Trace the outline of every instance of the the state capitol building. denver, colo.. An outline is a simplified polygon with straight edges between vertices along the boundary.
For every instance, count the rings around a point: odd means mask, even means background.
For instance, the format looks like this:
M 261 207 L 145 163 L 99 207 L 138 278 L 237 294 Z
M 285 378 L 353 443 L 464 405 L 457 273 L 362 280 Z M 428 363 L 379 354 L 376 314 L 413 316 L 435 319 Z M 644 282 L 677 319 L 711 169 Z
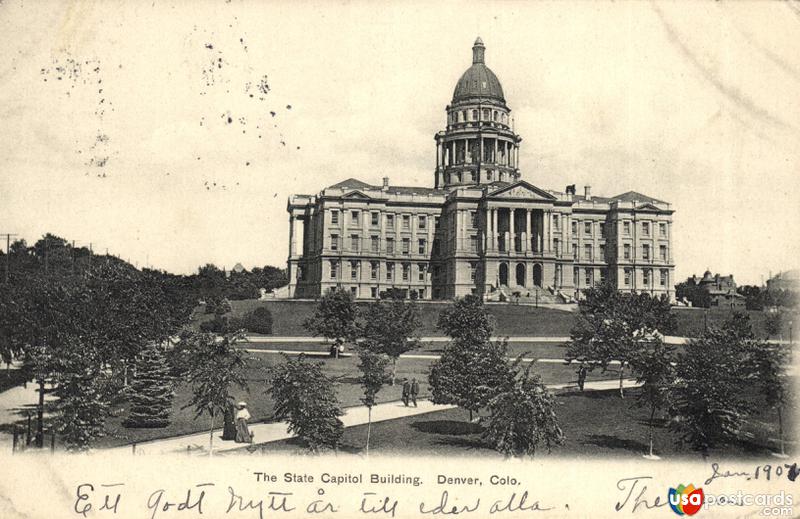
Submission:
M 373 185 L 351 178 L 323 189 L 318 195 L 292 195 L 288 203 L 290 239 L 288 266 L 290 297 L 316 298 L 332 287 L 346 288 L 357 298 L 377 298 L 381 292 L 393 287 L 415 294 L 421 299 L 447 299 L 473 293 L 491 299 L 536 298 L 540 301 L 566 301 L 579 295 L 580 290 L 606 281 L 621 289 L 673 296 L 672 211 L 670 204 L 632 191 L 611 197 L 594 196 L 588 186 L 577 194 L 573 184 L 561 192 L 541 188 L 522 180 L 519 161 L 520 136 L 513 131 L 503 89 L 496 75 L 485 65 L 485 47 L 480 38 L 474 43 L 472 64 L 457 82 L 447 113 L 446 129 L 436 134 L 436 165 L 433 188 L 392 186 L 385 177 L 382 185 Z

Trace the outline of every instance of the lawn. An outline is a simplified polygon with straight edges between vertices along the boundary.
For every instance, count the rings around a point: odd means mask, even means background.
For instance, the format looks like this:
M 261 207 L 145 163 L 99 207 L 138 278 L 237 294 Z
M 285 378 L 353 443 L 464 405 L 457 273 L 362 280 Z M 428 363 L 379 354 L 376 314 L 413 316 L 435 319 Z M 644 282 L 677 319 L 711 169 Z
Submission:
M 565 435 L 565 444 L 556 447 L 549 455 L 544 448 L 537 456 L 590 457 L 638 458 L 648 450 L 648 411 L 635 406 L 638 389 L 626 391 L 626 399 L 621 399 L 616 390 L 579 392 L 569 391 L 558 393 L 556 412 Z M 460 408 L 430 413 L 372 424 L 370 447 L 371 454 L 397 454 L 452 457 L 457 456 L 501 456 L 481 440 L 482 425 L 468 422 L 468 413 Z M 757 411 L 742 429 L 741 440 L 730 446 L 713 450 L 710 454 L 715 457 L 757 457 L 769 455 L 770 448 L 777 448 L 767 439 L 777 437 L 777 420 L 773 412 L 767 412 L 755 402 Z M 667 428 L 665 422 L 661 420 L 654 432 L 654 451 L 666 458 L 698 457 L 697 453 L 677 443 L 678 435 Z M 366 435 L 366 426 L 346 428 L 342 444 L 342 451 L 356 453 L 363 451 Z M 298 440 L 291 439 L 260 445 L 263 452 L 296 451 L 302 448 Z M 793 438 L 794 429 L 786 431 L 786 438 Z
M 496 319 L 496 336 L 523 336 L 568 337 L 577 315 L 574 311 L 562 310 L 521 305 L 491 303 L 486 305 L 487 309 Z M 273 336 L 307 336 L 311 334 L 304 328 L 303 323 L 314 311 L 316 305 L 315 301 L 272 300 L 274 301 L 243 300 L 231 301 L 232 315 L 240 316 L 260 306 L 268 308 L 272 314 L 274 323 Z M 676 315 L 678 326 L 675 336 L 698 337 L 707 326 L 720 326 L 730 315 L 731 311 L 722 309 L 706 309 L 679 307 L 673 307 L 672 311 Z M 452 303 L 444 302 L 420 302 L 422 325 L 419 331 L 420 336 L 443 336 L 436 328 L 436 322 L 440 312 Z M 756 334 L 764 336 L 763 325 L 766 313 L 758 311 L 747 311 Z M 207 320 L 213 316 L 197 312 L 197 322 Z M 784 332 L 784 336 L 788 338 L 788 327 Z M 364 305 L 369 303 L 358 303 Z
M 193 409 L 183 408 L 191 399 L 191 388 L 185 384 L 177 386 L 170 424 L 163 429 L 130 429 L 121 425 L 127 414 L 126 405 L 116 405 L 106 424 L 107 435 L 96 442 L 97 447 L 115 446 L 180 435 L 207 431 L 210 421 L 207 415 L 195 421 Z M 283 361 L 283 356 L 275 354 L 253 354 L 248 366 L 246 375 L 250 391 L 234 391 L 236 399 L 247 401 L 254 422 L 271 421 L 273 404 L 266 392 L 266 367 Z M 358 381 L 357 357 L 347 357 L 332 359 L 324 354 L 315 357 L 324 364 L 324 372 L 337 381 L 336 387 L 337 397 L 342 407 L 361 405 L 362 389 Z M 421 398 L 427 398 L 430 394 L 427 377 L 431 359 L 402 359 L 398 362 L 397 379 L 415 378 L 419 381 Z M 561 364 L 539 363 L 534 370 L 541 375 L 544 382 L 548 384 L 575 382 L 576 378 L 575 368 Z M 401 388 L 400 384 L 393 386 L 385 386 L 377 395 L 378 402 L 396 401 L 400 399 Z M 596 372 L 588 374 L 587 381 L 616 378 L 618 372 L 610 370 L 605 373 Z

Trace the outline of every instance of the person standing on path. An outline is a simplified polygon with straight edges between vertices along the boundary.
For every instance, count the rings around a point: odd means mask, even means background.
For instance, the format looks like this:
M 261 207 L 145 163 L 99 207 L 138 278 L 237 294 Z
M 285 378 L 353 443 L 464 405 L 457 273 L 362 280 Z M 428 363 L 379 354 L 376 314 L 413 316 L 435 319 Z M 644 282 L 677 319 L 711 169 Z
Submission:
M 417 378 L 412 378 L 412 380 L 410 390 L 410 396 L 413 403 L 414 407 L 417 407 L 417 396 L 419 393 L 419 385 L 416 379 Z
M 409 403 L 409 399 L 411 391 L 411 385 L 408 380 L 409 379 L 404 379 L 404 382 L 402 388 L 402 400 L 405 406 L 407 407 Z
M 236 436 L 235 441 L 238 443 L 252 443 L 253 439 L 253 435 L 249 431 L 247 423 L 251 416 L 247 409 L 247 405 L 244 401 L 237 404 L 238 409 L 236 416 Z
M 584 387 L 588 369 L 585 363 L 581 362 L 580 366 L 577 372 L 578 378 L 577 382 L 580 391 L 584 391 Z

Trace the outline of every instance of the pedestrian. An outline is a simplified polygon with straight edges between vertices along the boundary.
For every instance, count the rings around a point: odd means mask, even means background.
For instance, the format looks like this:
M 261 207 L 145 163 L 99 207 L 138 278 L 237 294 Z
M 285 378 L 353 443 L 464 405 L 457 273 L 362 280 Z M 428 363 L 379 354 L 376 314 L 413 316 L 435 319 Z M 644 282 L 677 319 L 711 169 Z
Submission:
M 224 412 L 223 419 L 223 431 L 222 440 L 235 440 L 236 436 L 235 411 L 233 403 L 229 403 L 226 407 Z
M 578 385 L 580 392 L 584 391 L 584 385 L 588 370 L 586 365 L 583 361 L 579 367 L 577 372 L 578 376 Z
M 406 379 L 404 379 L 404 382 L 402 388 L 402 400 L 405 406 L 407 407 L 409 403 L 409 399 L 411 392 L 411 386 L 410 382 Z
M 419 393 L 419 385 L 416 379 L 417 378 L 412 378 L 412 380 L 410 390 L 410 396 L 413 403 L 414 407 L 417 407 L 417 397 Z
M 252 443 L 253 439 L 253 436 L 250 432 L 248 426 L 248 421 L 251 417 L 245 402 L 239 402 L 237 405 L 238 410 L 236 414 L 236 434 L 235 441 L 238 443 Z

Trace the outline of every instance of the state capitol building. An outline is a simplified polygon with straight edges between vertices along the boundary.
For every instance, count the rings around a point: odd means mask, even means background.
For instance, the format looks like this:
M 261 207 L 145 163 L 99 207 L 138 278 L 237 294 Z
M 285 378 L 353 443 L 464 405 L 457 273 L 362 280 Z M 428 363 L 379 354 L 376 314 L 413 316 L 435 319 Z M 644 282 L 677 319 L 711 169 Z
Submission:
M 290 235 L 288 267 L 290 297 L 316 298 L 332 287 L 342 287 L 361 299 L 377 298 L 382 291 L 395 287 L 424 299 L 448 299 L 474 293 L 490 300 L 516 299 L 563 303 L 579 296 L 581 290 L 606 281 L 621 290 L 666 294 L 673 300 L 672 209 L 669 203 L 632 191 L 611 197 L 594 196 L 587 185 L 579 195 L 572 184 L 562 192 L 538 187 L 522 179 L 519 161 L 520 136 L 514 133 L 502 87 L 496 75 L 485 65 L 485 46 L 479 37 L 473 46 L 472 63 L 457 82 L 447 112 L 446 128 L 435 135 L 436 163 L 433 188 L 393 186 L 386 177 L 381 185 L 373 185 L 351 178 L 328 187 L 315 195 L 291 195 L 288 204 Z

